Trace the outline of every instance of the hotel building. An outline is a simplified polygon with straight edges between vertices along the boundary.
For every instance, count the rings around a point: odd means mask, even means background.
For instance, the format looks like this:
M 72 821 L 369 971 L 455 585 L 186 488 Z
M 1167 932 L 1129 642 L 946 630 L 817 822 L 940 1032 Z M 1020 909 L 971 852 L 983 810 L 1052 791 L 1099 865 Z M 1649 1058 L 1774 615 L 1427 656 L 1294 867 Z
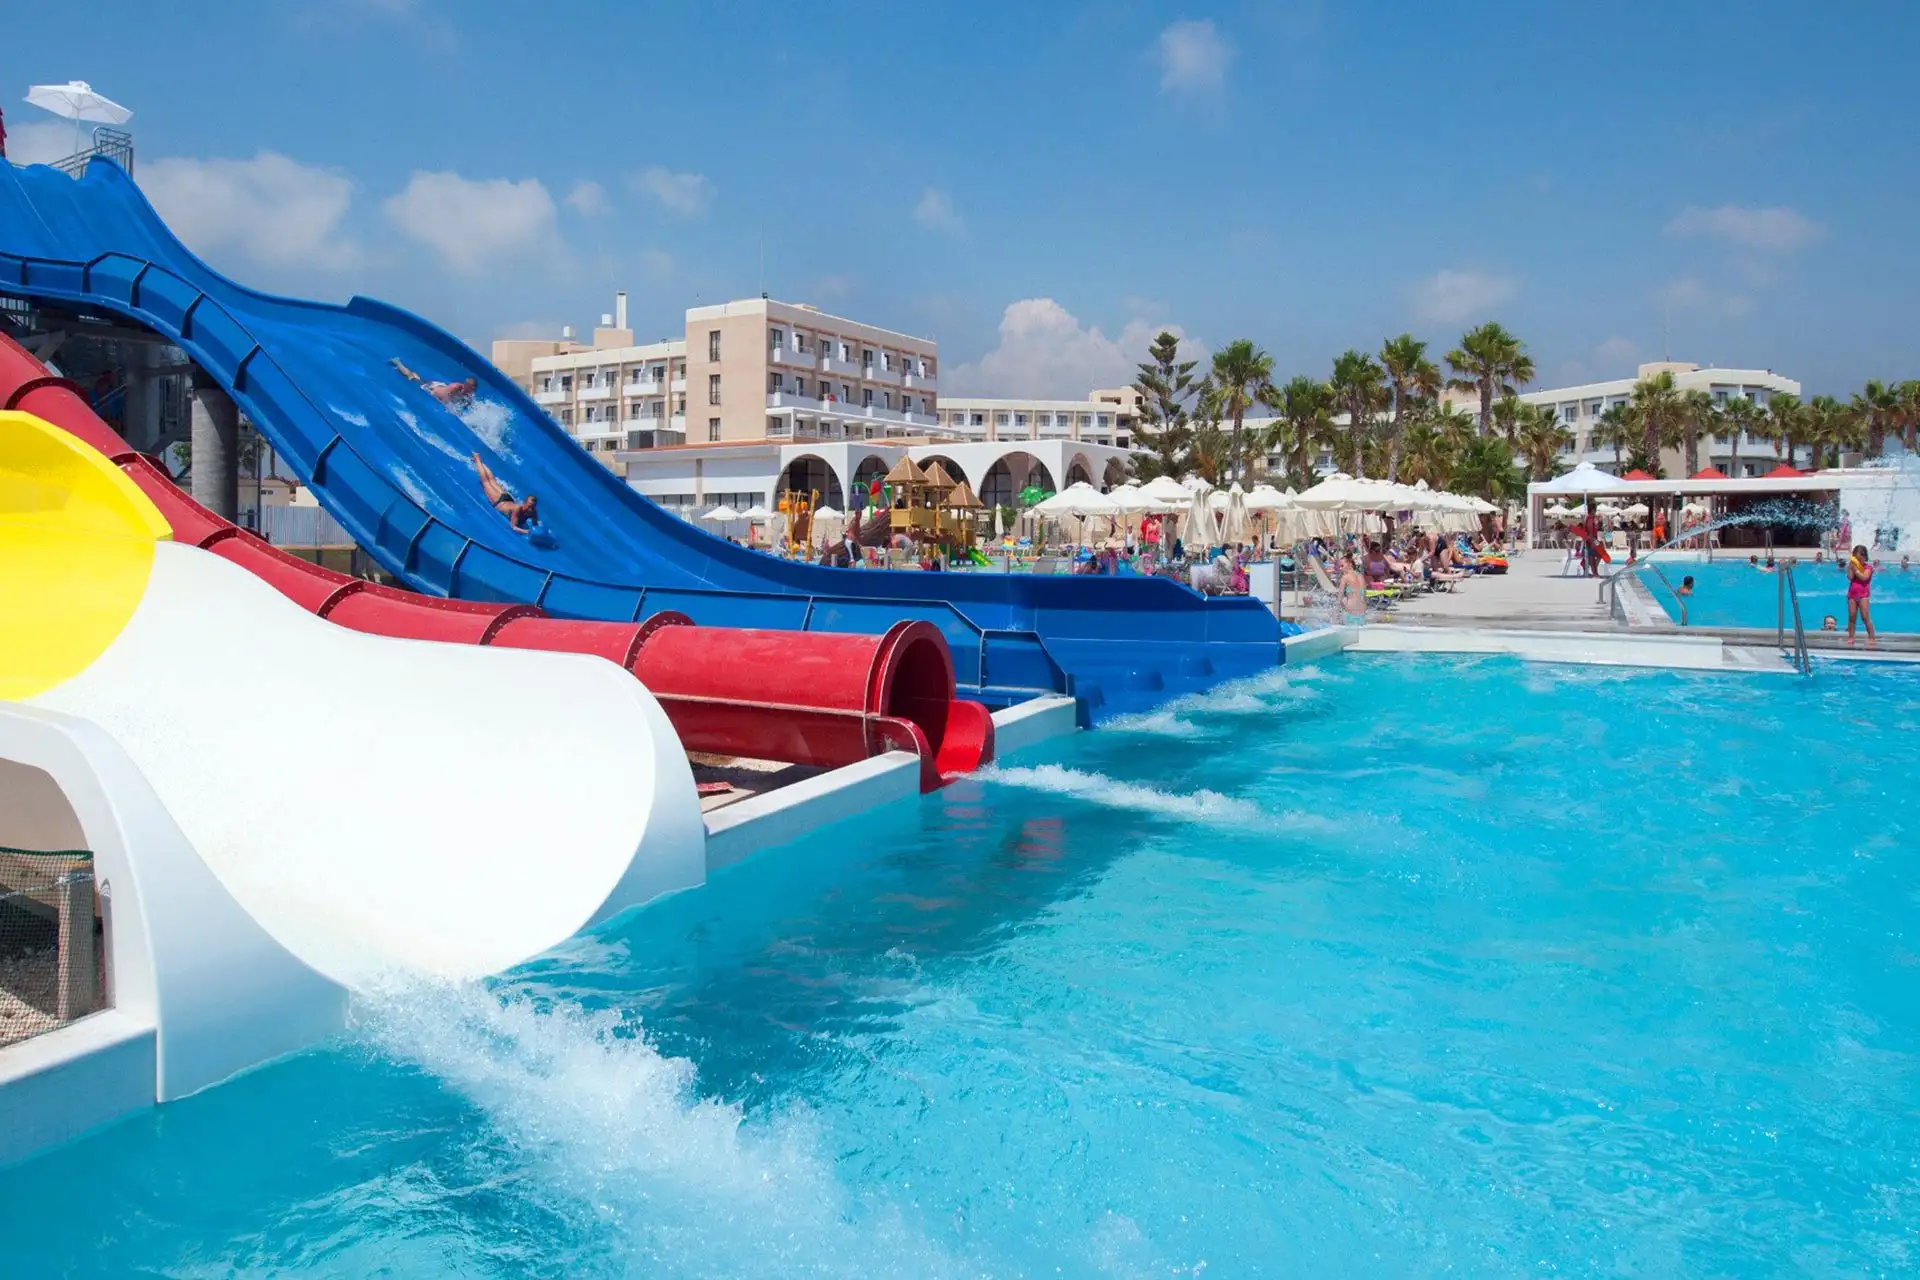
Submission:
M 1066 440 L 1129 448 L 1138 411 L 1139 393 L 1134 387 L 1092 391 L 1083 401 L 947 397 L 941 402 L 939 418 L 950 434 L 971 441 Z
M 938 432 L 936 343 L 820 312 L 812 307 L 760 298 L 689 309 L 682 334 L 637 346 L 626 323 L 624 292 L 587 345 L 564 333 L 559 340 L 504 340 L 493 343 L 493 360 L 588 450 L 612 465 L 616 453 L 669 446 L 771 440 L 917 439 Z

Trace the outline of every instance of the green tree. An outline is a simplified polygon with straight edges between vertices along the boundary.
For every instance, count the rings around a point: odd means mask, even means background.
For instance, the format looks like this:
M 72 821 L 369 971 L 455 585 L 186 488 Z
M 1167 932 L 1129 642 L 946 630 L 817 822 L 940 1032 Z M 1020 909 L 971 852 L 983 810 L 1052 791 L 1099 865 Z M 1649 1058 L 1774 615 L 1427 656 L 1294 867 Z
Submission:
M 1520 340 L 1496 322 L 1488 322 L 1464 334 L 1458 347 L 1446 354 L 1445 358 L 1452 371 L 1448 388 L 1475 393 L 1479 400 L 1479 428 L 1483 433 L 1489 428 L 1494 400 L 1512 395 L 1534 377 L 1534 363 Z
M 1700 470 L 1699 443 L 1703 435 L 1710 437 L 1719 425 L 1718 407 L 1709 392 L 1695 389 L 1684 392 L 1681 397 L 1681 411 L 1676 424 L 1684 454 L 1685 475 L 1692 476 Z
M 1827 450 L 1828 458 L 1826 465 L 1838 468 L 1843 449 L 1857 449 L 1865 445 L 1866 425 L 1854 409 L 1829 395 L 1815 396 L 1806 406 L 1808 419 L 1807 439 L 1813 445 L 1815 466 L 1819 467 L 1822 449 Z
M 1613 448 L 1616 475 L 1623 469 L 1623 451 L 1631 440 L 1636 429 L 1632 420 L 1629 405 L 1622 403 L 1617 403 L 1608 407 L 1598 418 L 1594 435 L 1595 443 Z
M 1544 481 L 1553 478 L 1562 450 L 1572 445 L 1574 437 L 1552 410 L 1515 400 L 1521 406 L 1515 436 L 1521 454 L 1526 457 L 1531 478 L 1535 481 Z
M 1352 456 L 1352 474 L 1357 478 L 1365 476 L 1364 444 L 1375 414 L 1385 405 L 1384 371 L 1371 355 L 1356 349 L 1349 349 L 1335 359 L 1329 384 L 1337 404 L 1348 414 Z
M 1664 476 L 1661 456 L 1663 447 L 1678 441 L 1683 406 L 1671 372 L 1662 371 L 1636 382 L 1629 404 L 1629 412 L 1641 435 L 1639 465 L 1655 476 Z
M 1775 444 L 1776 456 L 1782 458 L 1789 466 L 1797 466 L 1796 454 L 1798 445 L 1804 440 L 1808 422 L 1807 408 L 1797 396 L 1787 393 L 1772 395 L 1767 410 L 1767 421 L 1764 429 Z
M 1756 432 L 1765 415 L 1753 401 L 1743 396 L 1735 396 L 1729 398 L 1719 409 L 1720 422 L 1731 438 L 1731 451 L 1728 475 L 1738 478 L 1740 472 L 1740 450 L 1743 434 Z
M 1850 409 L 1865 429 L 1865 445 L 1868 456 L 1878 457 L 1883 454 L 1887 435 L 1901 431 L 1901 404 L 1898 386 L 1870 379 L 1861 391 L 1853 394 Z
M 1327 385 L 1305 375 L 1298 375 L 1270 393 L 1266 401 L 1276 412 L 1277 418 L 1268 440 L 1262 443 L 1268 451 L 1281 453 L 1285 460 L 1289 482 L 1304 489 L 1315 482 L 1314 462 L 1320 448 L 1335 443 L 1336 433 L 1333 421 L 1334 402 L 1331 390 Z
M 1467 442 L 1456 462 L 1450 486 L 1454 491 L 1481 497 L 1494 502 L 1502 502 L 1524 494 L 1527 480 L 1515 463 L 1513 447 L 1505 441 L 1477 434 Z
M 1244 455 L 1244 420 L 1248 409 L 1261 398 L 1271 383 L 1273 369 L 1271 357 L 1248 339 L 1237 339 L 1215 354 L 1212 361 L 1210 380 L 1218 398 L 1220 419 L 1231 421 L 1230 454 L 1234 477 L 1238 478 Z
M 1897 387 L 1897 396 L 1899 408 L 1899 428 L 1905 448 L 1910 454 L 1916 452 L 1916 435 L 1920 433 L 1920 380 L 1904 380 Z
M 1390 386 L 1392 398 L 1392 423 L 1391 446 L 1385 473 L 1389 483 L 1398 480 L 1404 445 L 1403 439 L 1409 407 L 1418 399 L 1438 397 L 1442 377 L 1438 368 L 1426 355 L 1427 343 L 1417 340 L 1408 332 L 1385 341 L 1380 354 L 1380 362 Z
M 1194 396 L 1197 380 L 1194 374 L 1197 361 L 1179 359 L 1179 338 L 1171 332 L 1161 331 L 1148 349 L 1149 361 L 1140 364 L 1134 386 L 1140 396 L 1140 415 L 1134 426 L 1136 452 L 1131 463 L 1135 474 L 1146 480 L 1159 475 L 1179 476 L 1192 432 L 1188 422 L 1188 407 Z

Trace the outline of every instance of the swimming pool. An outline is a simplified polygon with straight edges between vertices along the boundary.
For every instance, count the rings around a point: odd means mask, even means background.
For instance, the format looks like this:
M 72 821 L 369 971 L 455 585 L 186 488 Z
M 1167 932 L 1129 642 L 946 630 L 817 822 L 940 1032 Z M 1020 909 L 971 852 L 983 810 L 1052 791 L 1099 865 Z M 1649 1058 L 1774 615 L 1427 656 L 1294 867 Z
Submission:
M 1660 560 L 1658 564 L 1668 580 L 1677 588 L 1685 575 L 1694 576 L 1696 588 L 1687 608 L 1689 625 L 1775 629 L 1779 616 L 1779 577 L 1751 566 L 1744 558 L 1732 561 L 1698 562 Z M 1846 626 L 1846 582 L 1843 564 L 1816 563 L 1803 559 L 1794 568 L 1804 627 L 1810 632 L 1819 630 L 1824 616 L 1833 616 L 1840 631 Z M 1873 577 L 1872 616 L 1878 630 L 1920 633 L 1920 570 L 1902 572 L 1896 564 L 1882 566 Z M 1642 580 L 1670 619 L 1678 621 L 1678 603 L 1649 571 L 1642 569 Z
M 354 1034 L 0 1175 L 0 1224 L 17 1274 L 628 1275 L 1336 1275 L 1703 1274 L 1912 1270 L 1920 1243 L 1920 949 L 1912 937 L 1920 815 L 1905 797 L 1920 679 L 1881 669 L 1742 678 L 1399 656 L 1345 658 L 1245 682 L 1050 748 L 1049 753 L 753 861 L 490 987 L 398 990 L 365 1002 Z

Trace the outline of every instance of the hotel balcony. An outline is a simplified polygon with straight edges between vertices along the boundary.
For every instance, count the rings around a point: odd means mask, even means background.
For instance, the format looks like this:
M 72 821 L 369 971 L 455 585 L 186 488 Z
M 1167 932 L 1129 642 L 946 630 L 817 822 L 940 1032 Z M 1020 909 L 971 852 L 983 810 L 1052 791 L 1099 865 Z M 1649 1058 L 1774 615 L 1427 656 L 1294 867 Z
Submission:
M 877 361 L 871 365 L 863 365 L 858 376 L 862 379 L 872 383 L 897 387 L 903 385 L 903 376 L 899 369 L 888 370 Z
M 906 373 L 903 379 L 904 386 L 911 389 L 937 391 L 937 382 L 936 375 L 931 373 L 926 374 Z
M 856 362 L 831 356 L 822 356 L 818 363 L 819 369 L 823 372 L 845 377 L 861 377 L 861 366 Z
M 569 391 L 561 389 L 548 389 L 534 392 L 535 403 L 542 406 L 550 406 L 568 403 L 571 395 Z
M 671 381 L 670 390 L 676 394 L 684 394 L 687 389 L 687 380 L 684 375 Z
M 852 405 L 837 401 L 823 401 L 789 392 L 774 392 L 767 395 L 766 401 L 768 410 L 802 413 L 831 420 L 908 427 L 924 430 L 942 429 L 937 416 L 875 406 Z
M 668 430 L 680 433 L 685 436 L 687 418 L 683 415 L 675 415 L 668 420 Z
M 666 388 L 663 380 L 655 379 L 643 379 L 641 380 L 630 380 L 623 385 L 624 393 L 630 397 L 664 394 Z
M 612 394 L 611 386 L 604 384 L 592 386 L 584 386 L 579 388 L 576 393 L 579 400 L 602 400 L 610 398 Z
M 776 347 L 769 347 L 769 362 L 794 367 L 812 369 L 816 367 L 816 357 L 813 351 L 799 351 L 790 346 L 783 345 Z

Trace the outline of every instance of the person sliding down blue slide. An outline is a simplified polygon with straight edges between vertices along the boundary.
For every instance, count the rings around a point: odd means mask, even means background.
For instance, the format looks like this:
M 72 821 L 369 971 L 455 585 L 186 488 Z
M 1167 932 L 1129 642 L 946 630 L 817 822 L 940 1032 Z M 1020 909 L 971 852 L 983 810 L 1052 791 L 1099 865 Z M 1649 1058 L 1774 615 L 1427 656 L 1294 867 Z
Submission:
M 530 493 L 524 501 L 520 500 L 500 482 L 476 451 L 472 456 L 472 461 L 489 503 L 505 517 L 514 531 L 528 536 L 533 545 L 549 548 L 556 545 L 554 539 L 539 522 L 537 496 Z

